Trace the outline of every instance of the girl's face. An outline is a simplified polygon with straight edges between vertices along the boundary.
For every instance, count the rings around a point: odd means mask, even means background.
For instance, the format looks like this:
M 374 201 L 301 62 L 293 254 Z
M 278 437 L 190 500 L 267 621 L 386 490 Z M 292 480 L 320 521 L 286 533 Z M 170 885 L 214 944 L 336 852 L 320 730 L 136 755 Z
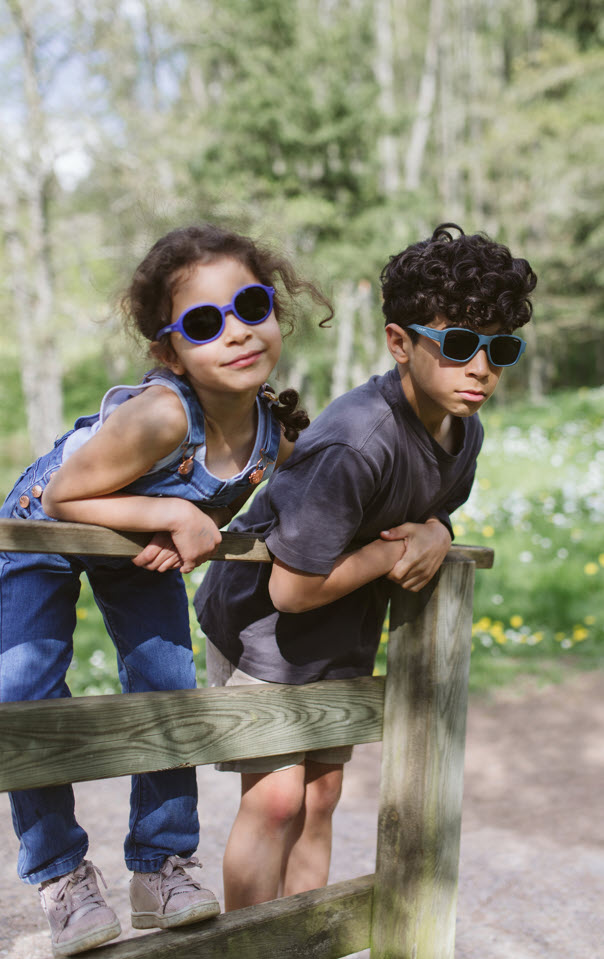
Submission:
M 279 358 L 281 350 L 281 332 L 275 316 L 272 311 L 267 319 L 255 325 L 244 324 L 232 313 L 226 314 L 224 330 L 218 338 L 208 343 L 200 344 L 191 343 L 178 332 L 169 333 L 170 349 L 161 355 L 162 362 L 177 375 L 185 374 L 200 397 L 206 392 L 223 393 L 254 393 L 268 378 Z M 244 264 L 230 257 L 222 257 L 209 263 L 200 263 L 186 269 L 178 279 L 173 292 L 171 322 L 175 321 L 184 310 L 201 303 L 212 303 L 221 306 L 231 303 L 236 292 L 245 285 L 259 282 Z

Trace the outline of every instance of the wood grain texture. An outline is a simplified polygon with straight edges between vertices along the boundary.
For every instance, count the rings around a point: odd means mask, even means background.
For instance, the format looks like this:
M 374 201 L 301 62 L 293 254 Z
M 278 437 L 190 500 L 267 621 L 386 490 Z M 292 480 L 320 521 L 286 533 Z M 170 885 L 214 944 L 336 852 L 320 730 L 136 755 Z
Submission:
M 413 623 L 398 624 L 410 611 L 393 597 L 385 703 L 377 861 L 372 933 L 372 959 L 453 959 L 468 681 L 472 615 L 473 564 L 452 564 L 441 570 L 440 581 L 427 607 Z
M 328 959 L 337 959 L 368 947 L 369 941 L 373 875 L 334 884 L 324 888 L 224 914 L 212 920 L 172 931 L 158 932 L 98 948 L 94 953 L 100 959 L 213 959 Z
M 267 685 L 89 697 L 0 704 L 0 791 L 87 780 L 264 755 L 273 755 L 296 750 L 377 741 L 382 735 L 384 677 L 363 677 L 351 680 L 335 680 L 301 686 Z
M 92 555 L 135 556 L 149 540 L 149 533 L 120 532 L 97 526 L 83 524 L 0 518 L 0 550 L 28 552 L 53 552 L 65 554 Z M 213 559 L 261 562 L 271 562 L 271 557 L 264 543 L 250 534 L 224 532 Z M 490 568 L 493 564 L 493 550 L 481 547 L 455 545 L 451 548 L 445 562 L 474 562 L 478 568 Z
M 15 519 L 0 519 L 0 550 L 43 553 L 52 552 L 67 555 L 105 555 L 131 557 L 137 555 L 150 539 L 150 534 L 112 530 L 99 526 L 73 523 Z M 252 535 L 225 532 L 213 558 L 219 560 L 235 559 L 240 561 L 271 562 L 271 557 L 264 543 Z

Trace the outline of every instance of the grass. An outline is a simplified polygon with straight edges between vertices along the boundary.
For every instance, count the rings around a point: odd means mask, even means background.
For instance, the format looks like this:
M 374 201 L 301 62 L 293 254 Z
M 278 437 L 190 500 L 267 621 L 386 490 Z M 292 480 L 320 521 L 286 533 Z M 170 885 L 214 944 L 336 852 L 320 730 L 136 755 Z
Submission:
M 453 517 L 456 542 L 494 547 L 495 568 L 477 571 L 470 684 L 474 692 L 514 682 L 521 675 L 530 675 L 548 682 L 559 680 L 571 670 L 598 668 L 604 664 L 604 544 L 601 536 L 604 523 L 604 389 L 557 393 L 536 406 L 518 402 L 487 408 L 482 415 L 486 437 L 471 498 Z M 68 679 L 75 695 L 118 691 L 114 651 L 88 585 L 84 580 L 79 604 L 74 661 Z M 0 481 L 6 493 L 27 461 L 27 442 L 21 420 L 17 417 L 17 428 L 3 436 Z M 97 396 L 106 388 L 105 373 L 94 364 L 73 378 L 79 384 L 87 376 Z M 204 640 L 192 613 L 191 624 L 199 679 L 204 679 Z M 203 571 L 198 570 L 186 578 L 191 598 Z M 94 410 L 95 402 L 78 395 L 78 408 Z M 376 668 L 379 673 L 385 671 L 384 645 L 380 647 Z M 18 388 L 9 376 L 0 393 Z M 65 405 L 70 413 L 75 409 L 72 394 Z

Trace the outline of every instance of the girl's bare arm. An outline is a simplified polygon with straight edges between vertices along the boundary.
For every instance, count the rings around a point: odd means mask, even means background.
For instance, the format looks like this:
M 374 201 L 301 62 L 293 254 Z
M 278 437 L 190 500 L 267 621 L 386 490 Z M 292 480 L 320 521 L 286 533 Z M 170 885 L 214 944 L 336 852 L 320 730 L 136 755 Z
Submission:
M 153 532 L 164 530 L 170 533 L 183 562 L 181 569 L 188 572 L 209 556 L 222 538 L 215 524 L 192 503 L 181 498 L 131 495 L 120 492 L 127 485 L 146 473 L 153 464 L 179 447 L 186 435 L 187 423 L 183 407 L 177 396 L 163 387 L 150 387 L 142 393 L 118 407 L 94 436 L 70 457 L 51 478 L 43 494 L 42 504 L 48 515 L 58 519 L 106 526 L 111 528 Z

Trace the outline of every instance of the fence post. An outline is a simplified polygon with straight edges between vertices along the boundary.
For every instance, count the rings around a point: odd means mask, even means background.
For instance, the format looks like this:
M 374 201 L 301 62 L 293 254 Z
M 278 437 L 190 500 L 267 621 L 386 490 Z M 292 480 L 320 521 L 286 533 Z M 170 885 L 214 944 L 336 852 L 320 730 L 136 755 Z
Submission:
M 452 562 L 442 566 L 439 581 L 426 608 L 412 621 L 407 623 L 414 597 L 400 589 L 393 589 L 386 683 L 377 860 L 372 919 L 371 959 L 454 959 L 454 947 L 468 678 L 471 638 L 474 562 Z

